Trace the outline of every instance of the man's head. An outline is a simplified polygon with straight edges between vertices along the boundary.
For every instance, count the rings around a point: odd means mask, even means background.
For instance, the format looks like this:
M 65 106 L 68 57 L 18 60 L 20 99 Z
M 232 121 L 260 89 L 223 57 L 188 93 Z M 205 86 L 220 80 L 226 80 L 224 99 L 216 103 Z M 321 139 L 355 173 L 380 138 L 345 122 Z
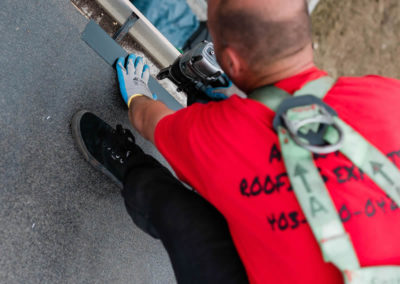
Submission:
M 224 70 L 243 91 L 249 91 L 266 83 L 274 83 L 263 81 L 284 79 L 273 75 L 278 73 L 284 76 L 284 70 L 293 69 L 297 66 L 312 62 L 311 33 L 311 25 L 305 0 L 209 0 L 209 9 L 208 14 L 210 31 L 213 39 L 218 60 Z

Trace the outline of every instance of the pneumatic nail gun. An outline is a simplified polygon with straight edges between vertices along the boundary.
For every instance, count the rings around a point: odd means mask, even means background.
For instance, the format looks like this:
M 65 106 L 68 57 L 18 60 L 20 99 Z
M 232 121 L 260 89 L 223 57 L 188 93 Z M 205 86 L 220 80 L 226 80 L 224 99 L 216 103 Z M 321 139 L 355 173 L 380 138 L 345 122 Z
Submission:
M 190 105 L 196 102 L 207 102 L 211 100 L 204 91 L 208 88 L 213 88 L 227 86 L 229 83 L 228 79 L 223 75 L 223 71 L 217 62 L 212 42 L 203 41 L 177 58 L 174 63 L 170 66 L 161 70 L 157 76 L 157 80 L 161 80 L 167 78 L 171 80 L 177 87 L 177 91 L 184 91 L 187 95 L 187 105 Z

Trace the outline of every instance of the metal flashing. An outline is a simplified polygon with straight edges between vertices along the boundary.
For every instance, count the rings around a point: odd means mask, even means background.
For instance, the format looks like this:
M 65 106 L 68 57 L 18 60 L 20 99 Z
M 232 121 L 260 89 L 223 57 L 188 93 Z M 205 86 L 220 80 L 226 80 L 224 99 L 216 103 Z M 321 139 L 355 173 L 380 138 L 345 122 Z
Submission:
M 116 60 L 120 57 L 126 57 L 128 54 L 124 49 L 107 34 L 95 21 L 91 20 L 87 25 L 81 36 L 82 40 L 84 41 L 100 56 L 110 65 L 114 67 Z M 158 83 L 156 79 L 151 76 L 149 80 L 149 87 L 152 92 L 156 94 L 159 101 L 161 101 L 168 106 L 171 110 L 178 110 L 184 107 L 173 97 Z

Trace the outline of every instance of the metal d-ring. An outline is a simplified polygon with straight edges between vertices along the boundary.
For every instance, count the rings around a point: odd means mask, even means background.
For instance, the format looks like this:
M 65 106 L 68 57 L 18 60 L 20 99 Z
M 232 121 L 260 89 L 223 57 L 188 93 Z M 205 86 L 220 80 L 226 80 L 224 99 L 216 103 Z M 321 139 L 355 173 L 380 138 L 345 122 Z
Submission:
M 283 113 L 281 116 L 290 135 L 296 144 L 314 153 L 321 154 L 326 154 L 334 152 L 340 149 L 343 144 L 344 140 L 344 132 L 335 121 L 330 113 L 323 107 L 319 109 L 323 112 L 315 117 L 308 118 L 298 121 L 292 121 L 288 118 L 286 113 Z M 303 126 L 314 123 L 327 125 L 329 127 L 333 127 L 337 131 L 339 136 L 338 140 L 335 144 L 331 144 L 319 146 L 311 144 L 304 143 L 300 138 L 298 132 Z

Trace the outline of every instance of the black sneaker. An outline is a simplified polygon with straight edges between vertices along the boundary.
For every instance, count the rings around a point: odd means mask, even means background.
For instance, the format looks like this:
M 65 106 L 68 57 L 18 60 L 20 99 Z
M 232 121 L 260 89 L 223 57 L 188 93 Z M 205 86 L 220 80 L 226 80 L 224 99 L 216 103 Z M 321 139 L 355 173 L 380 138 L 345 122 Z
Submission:
M 123 179 L 126 173 L 127 167 L 127 159 L 132 156 L 136 146 L 134 137 L 130 131 L 119 125 L 115 129 L 93 114 L 83 109 L 74 115 L 71 124 L 73 137 L 80 151 L 88 162 L 110 178 L 122 189 L 123 187 Z

